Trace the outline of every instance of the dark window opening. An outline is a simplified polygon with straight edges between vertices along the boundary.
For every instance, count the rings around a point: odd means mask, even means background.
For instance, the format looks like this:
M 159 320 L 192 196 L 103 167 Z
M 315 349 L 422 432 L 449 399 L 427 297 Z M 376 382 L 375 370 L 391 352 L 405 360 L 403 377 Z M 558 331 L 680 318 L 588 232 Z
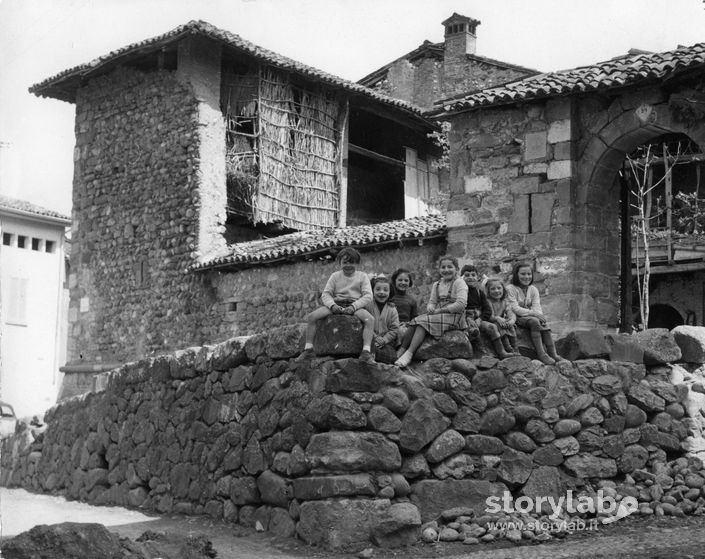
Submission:
M 237 310 L 238 303 L 233 301 L 226 303 L 226 312 L 236 312 Z
M 404 168 L 368 158 L 351 152 L 349 156 L 347 221 L 347 225 L 355 225 L 381 222 L 404 218 Z
M 47 240 L 45 243 L 45 251 L 48 253 L 53 253 L 55 252 L 56 242 Z
M 9 233 L 3 233 L 3 245 L 8 246 L 10 246 L 12 243 L 12 239 L 13 235 Z
M 32 238 L 31 243 L 31 249 L 34 251 L 39 251 L 40 249 L 41 239 L 37 238 Z
M 18 248 L 26 248 L 27 238 L 27 237 L 23 235 L 19 235 L 17 240 L 18 242 L 17 244 Z

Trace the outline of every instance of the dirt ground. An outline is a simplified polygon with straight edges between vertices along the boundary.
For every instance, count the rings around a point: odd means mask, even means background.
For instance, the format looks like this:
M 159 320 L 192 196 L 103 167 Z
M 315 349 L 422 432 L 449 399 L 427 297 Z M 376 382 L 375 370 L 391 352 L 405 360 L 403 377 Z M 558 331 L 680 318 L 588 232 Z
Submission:
M 219 559 L 312 559 L 358 557 L 359 550 L 344 553 L 312 548 L 293 538 L 279 538 L 250 529 L 201 517 L 189 517 L 170 515 L 154 516 L 116 507 L 97 507 L 75 502 L 68 502 L 59 497 L 32 494 L 20 489 L 0 488 L 0 538 L 4 540 L 25 531 L 38 524 L 52 524 L 69 521 L 78 522 L 97 522 L 123 537 L 135 540 L 147 531 L 168 534 L 204 536 L 211 541 Z M 526 545 L 518 546 L 506 541 L 472 546 L 456 543 L 418 544 L 409 548 L 389 550 L 372 548 L 372 557 L 376 559 L 424 559 L 428 558 L 503 559 L 552 559 L 605 558 L 633 559 L 688 558 L 692 559 L 705 557 L 705 517 L 674 518 L 670 517 L 655 518 L 631 517 L 612 525 L 604 526 L 593 532 L 577 532 L 541 545 Z

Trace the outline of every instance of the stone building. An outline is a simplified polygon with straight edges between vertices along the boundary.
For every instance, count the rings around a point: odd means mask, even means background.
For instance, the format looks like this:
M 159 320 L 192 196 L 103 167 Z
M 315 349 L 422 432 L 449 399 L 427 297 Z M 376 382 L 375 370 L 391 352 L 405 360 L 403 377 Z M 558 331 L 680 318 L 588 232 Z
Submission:
M 490 87 L 534 75 L 538 71 L 477 55 L 477 28 L 481 22 L 472 18 L 455 13 L 443 22 L 444 30 L 444 42 L 434 43 L 427 40 L 417 48 L 362 78 L 358 83 L 393 97 L 430 109 L 434 102 L 457 95 Z
M 116 363 L 298 321 L 314 306 L 330 271 L 331 254 L 345 244 L 376 249 L 363 265 L 366 270 L 391 273 L 398 265 L 414 266 L 428 283 L 445 221 L 433 215 L 429 200 L 444 187 L 432 164 L 439 151 L 426 135 L 435 129 L 416 107 L 270 52 L 205 22 L 191 22 L 165 34 L 126 47 L 45 80 L 32 88 L 33 93 L 76 104 L 76 132 L 68 351 L 67 372 L 94 372 L 113 368 Z M 315 266 L 290 263 L 315 259 Z
M 12 405 L 18 416 L 22 417 L 40 413 L 55 403 L 61 383 L 59 368 L 65 361 L 66 331 L 66 319 L 68 300 L 65 269 L 64 240 L 66 228 L 70 223 L 69 218 L 59 213 L 19 199 L 0 195 L 0 230 L 2 237 L 0 248 L 0 342 L 0 399 Z
M 448 214 L 448 251 L 486 267 L 498 264 L 506 271 L 518 257 L 534 263 L 545 309 L 559 332 L 569 328 L 616 327 L 626 322 L 633 279 L 629 205 L 629 190 L 621 179 L 625 157 L 645 144 L 683 138 L 698 153 L 705 145 L 702 103 L 705 72 L 705 43 L 664 53 L 635 53 L 586 67 L 544 74 L 448 100 L 427 115 L 451 122 L 451 196 Z M 684 316 L 692 312 L 696 324 L 703 324 L 703 257 L 697 254 L 696 261 L 680 266 L 672 260 L 668 283 L 660 280 L 655 299 L 665 298 Z

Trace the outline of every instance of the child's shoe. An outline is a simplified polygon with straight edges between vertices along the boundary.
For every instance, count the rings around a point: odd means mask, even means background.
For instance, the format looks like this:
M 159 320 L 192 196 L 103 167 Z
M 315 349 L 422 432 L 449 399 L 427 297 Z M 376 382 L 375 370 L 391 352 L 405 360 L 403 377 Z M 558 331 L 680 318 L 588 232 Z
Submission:
M 367 350 L 363 350 L 359 356 L 359 360 L 368 363 L 374 363 L 375 361 L 374 356 L 371 352 Z
M 313 349 L 309 348 L 308 349 L 304 349 L 304 350 L 296 359 L 297 362 L 314 359 L 315 355 Z

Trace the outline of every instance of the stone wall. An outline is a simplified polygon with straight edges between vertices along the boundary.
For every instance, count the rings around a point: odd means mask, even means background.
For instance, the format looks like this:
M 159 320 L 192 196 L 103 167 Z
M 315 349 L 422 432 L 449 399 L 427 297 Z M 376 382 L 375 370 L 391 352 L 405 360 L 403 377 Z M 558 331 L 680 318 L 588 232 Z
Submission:
M 68 357 L 70 362 L 114 361 L 147 355 L 152 349 L 184 347 L 199 338 L 197 317 L 208 315 L 212 303 L 203 277 L 184 273 L 193 260 L 199 236 L 198 208 L 199 200 L 193 172 L 199 165 L 198 104 L 190 88 L 177 80 L 174 72 L 162 71 L 148 73 L 122 68 L 106 76 L 92 80 L 78 92 L 76 104 L 76 137 L 71 260 Z
M 702 385 L 705 339 L 702 328 L 648 331 L 637 336 L 603 336 L 598 332 L 572 334 L 560 343 L 561 351 L 575 360 L 550 367 L 520 356 L 499 361 L 489 356 L 473 356 L 468 345 L 445 340 L 427 344 L 424 355 L 438 355 L 405 370 L 344 357 L 359 350 L 360 322 L 338 315 L 321 324 L 316 348 L 321 357 L 300 363 L 293 358 L 300 352 L 302 324 L 131 363 L 99 377 L 99 391 L 61 403 L 46 414 L 47 429 L 34 439 L 28 430 L 2 442 L 1 484 L 60 494 L 92 503 L 130 506 L 166 513 L 204 514 L 288 536 L 296 534 L 306 542 L 335 548 L 365 545 L 371 540 L 383 547 L 415 542 L 422 524 L 464 515 L 465 520 L 485 516 L 487 497 L 495 495 L 560 496 L 570 487 L 590 492 L 599 480 L 612 484 L 616 496 L 638 495 L 644 514 L 674 501 L 685 513 L 704 508 L 705 500 L 684 482 L 685 469 L 705 484 L 700 461 L 686 462 L 677 475 L 666 465 L 688 452 L 705 452 Z M 657 495 L 649 489 L 655 479 L 666 488 Z M 668 365 L 683 358 L 690 364 Z
M 209 339 L 217 341 L 226 339 L 235 335 L 248 335 L 281 325 L 299 323 L 307 313 L 321 305 L 320 294 L 330 274 L 338 268 L 333 258 L 325 260 L 305 261 L 255 267 L 233 272 L 209 273 L 218 303 L 216 330 Z M 362 252 L 362 261 L 359 269 L 369 274 L 383 274 L 390 276 L 399 267 L 408 268 L 414 275 L 414 285 L 410 291 L 424 309 L 429 297 L 432 283 L 438 279 L 437 268 L 437 259 L 446 252 L 445 241 L 432 241 L 416 247 L 410 246 Z
M 389 66 L 385 79 L 376 85 L 375 89 L 393 97 L 407 101 L 420 107 L 431 108 L 434 102 L 454 95 L 497 85 L 525 77 L 529 72 L 488 63 L 476 57 L 464 55 L 450 64 L 432 57 L 423 57 L 411 62 L 406 59 L 397 60 Z

